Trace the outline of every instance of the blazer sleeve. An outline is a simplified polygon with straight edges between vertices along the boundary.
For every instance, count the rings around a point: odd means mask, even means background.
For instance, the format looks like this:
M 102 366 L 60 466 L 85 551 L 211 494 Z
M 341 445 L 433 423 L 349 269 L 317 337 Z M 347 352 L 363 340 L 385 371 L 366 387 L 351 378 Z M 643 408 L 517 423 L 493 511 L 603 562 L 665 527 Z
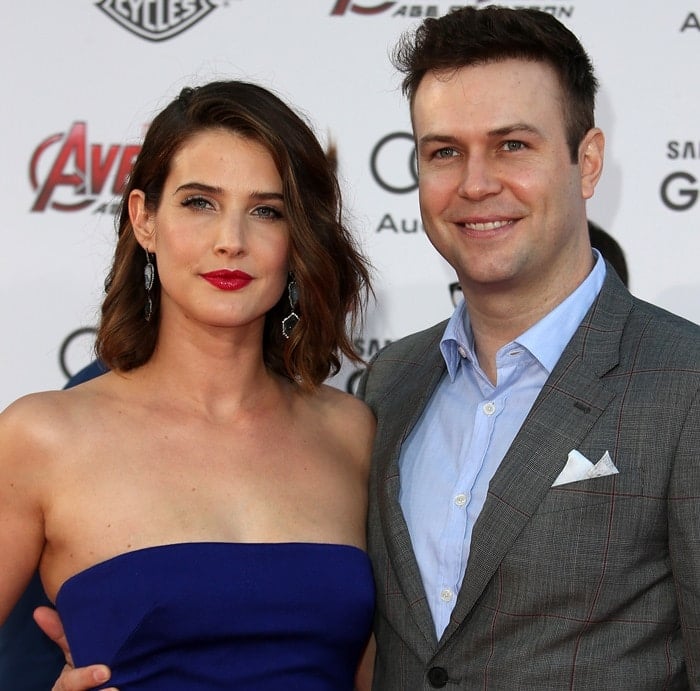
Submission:
M 685 420 L 675 454 L 668 495 L 668 513 L 669 551 L 676 588 L 680 622 L 682 630 L 687 671 L 690 688 L 700 690 L 700 457 L 700 391 L 696 391 Z

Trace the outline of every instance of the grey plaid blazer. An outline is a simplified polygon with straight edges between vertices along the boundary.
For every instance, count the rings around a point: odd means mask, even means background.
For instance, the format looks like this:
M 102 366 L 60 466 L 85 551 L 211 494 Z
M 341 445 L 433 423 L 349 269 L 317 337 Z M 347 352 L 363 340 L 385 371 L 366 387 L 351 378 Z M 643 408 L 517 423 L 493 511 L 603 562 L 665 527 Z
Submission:
M 371 481 L 368 538 L 378 591 L 376 627 L 378 650 L 374 688 L 378 691 L 493 689 L 501 691 L 700 689 L 700 327 L 632 297 L 610 268 L 601 293 L 565 350 L 491 482 L 485 506 L 475 525 L 467 570 L 451 621 L 438 642 L 399 501 L 399 449 L 446 369 L 438 347 L 445 323 L 391 344 L 376 357 L 361 380 L 359 392 L 379 419 Z M 551 487 L 573 448 L 595 462 L 608 450 L 620 474 Z

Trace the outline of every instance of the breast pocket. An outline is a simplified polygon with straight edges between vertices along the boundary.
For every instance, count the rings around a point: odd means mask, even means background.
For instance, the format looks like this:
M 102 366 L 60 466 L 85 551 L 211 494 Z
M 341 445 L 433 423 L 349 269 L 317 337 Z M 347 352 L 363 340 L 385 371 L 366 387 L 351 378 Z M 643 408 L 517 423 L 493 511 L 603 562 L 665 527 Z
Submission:
M 645 487 L 643 469 L 639 466 L 627 464 L 616 474 L 582 480 L 551 487 L 535 513 L 540 514 L 578 510 L 603 504 L 609 504 L 643 496 Z
M 617 474 L 570 483 L 550 488 L 544 499 L 533 513 L 509 551 L 504 563 L 505 571 L 526 590 L 530 588 L 544 588 L 555 599 L 564 603 L 577 589 L 591 587 L 604 572 L 607 582 L 625 583 L 641 564 L 655 562 L 654 570 L 660 579 L 666 570 L 667 546 L 666 503 L 664 498 L 645 492 L 644 473 L 640 467 L 628 466 Z M 532 564 L 541 564 L 542 568 L 533 570 Z

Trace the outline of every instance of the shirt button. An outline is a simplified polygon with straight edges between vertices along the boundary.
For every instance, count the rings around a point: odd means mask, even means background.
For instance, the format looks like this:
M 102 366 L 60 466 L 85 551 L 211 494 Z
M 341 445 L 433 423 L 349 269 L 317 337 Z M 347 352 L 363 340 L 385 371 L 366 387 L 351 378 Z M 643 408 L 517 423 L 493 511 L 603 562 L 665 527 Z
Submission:
M 467 496 L 465 493 L 461 493 L 457 495 L 456 495 L 454 499 L 454 504 L 457 506 L 461 507 L 467 504 Z
M 483 405 L 483 412 L 487 415 L 491 416 L 490 415 L 494 414 L 496 410 L 496 405 L 492 402 L 488 402 Z
M 463 358 L 465 358 L 467 357 L 467 353 L 466 349 L 462 346 L 460 346 L 458 347 L 458 351 L 459 355 Z
M 452 590 L 448 588 L 443 588 L 440 593 L 440 599 L 445 602 L 449 602 L 452 600 L 453 594 Z

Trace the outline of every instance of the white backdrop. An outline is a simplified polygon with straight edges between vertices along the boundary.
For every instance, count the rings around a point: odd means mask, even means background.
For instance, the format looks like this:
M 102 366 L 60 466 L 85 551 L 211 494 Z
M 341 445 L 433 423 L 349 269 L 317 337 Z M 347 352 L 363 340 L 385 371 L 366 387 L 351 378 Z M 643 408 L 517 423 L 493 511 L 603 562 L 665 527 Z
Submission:
M 335 140 L 339 151 L 339 171 L 351 220 L 376 268 L 377 306 L 372 309 L 357 349 L 368 356 L 386 342 L 436 322 L 452 310 L 447 286 L 454 274 L 430 246 L 421 227 L 412 171 L 408 111 L 387 55 L 399 34 L 426 16 L 440 16 L 461 3 L 440 1 L 320 0 L 37 0 L 6 4 L 0 29 L 0 55 L 5 85 L 0 114 L 4 134 L 1 159 L 3 206 L 0 311 L 3 327 L 0 343 L 0 408 L 24 393 L 63 386 L 67 376 L 91 360 L 92 335 L 114 238 L 113 206 L 117 188 L 150 118 L 184 86 L 219 78 L 243 78 L 273 89 L 306 115 L 322 141 Z M 633 293 L 695 321 L 700 321 L 700 198 L 700 96 L 696 75 L 700 60 L 700 10 L 694 0 L 641 3 L 636 0 L 577 0 L 539 4 L 525 0 L 516 4 L 552 11 L 578 35 L 593 58 L 601 84 L 597 121 L 607 134 L 606 169 L 588 215 L 616 237 L 627 254 Z M 348 371 L 334 381 L 346 387 Z

